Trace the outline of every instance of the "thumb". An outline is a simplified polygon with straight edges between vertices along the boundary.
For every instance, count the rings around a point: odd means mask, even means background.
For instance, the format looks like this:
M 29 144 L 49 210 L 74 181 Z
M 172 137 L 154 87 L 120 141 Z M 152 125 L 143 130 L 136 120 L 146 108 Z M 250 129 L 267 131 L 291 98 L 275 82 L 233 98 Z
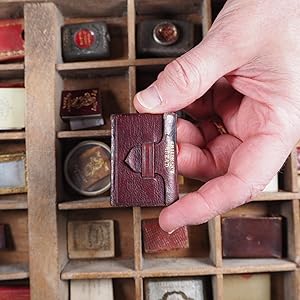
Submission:
M 135 108 L 140 112 L 159 113 L 170 111 L 177 111 L 187 106 L 203 95 L 217 80 L 226 74 L 236 69 L 245 62 L 245 52 L 241 57 L 240 51 L 234 51 L 232 45 L 225 41 L 232 39 L 224 39 L 222 34 L 215 28 L 201 43 L 180 57 L 176 59 L 166 66 L 164 70 L 160 73 L 156 81 L 146 89 L 140 92 L 135 96 L 134 101 Z

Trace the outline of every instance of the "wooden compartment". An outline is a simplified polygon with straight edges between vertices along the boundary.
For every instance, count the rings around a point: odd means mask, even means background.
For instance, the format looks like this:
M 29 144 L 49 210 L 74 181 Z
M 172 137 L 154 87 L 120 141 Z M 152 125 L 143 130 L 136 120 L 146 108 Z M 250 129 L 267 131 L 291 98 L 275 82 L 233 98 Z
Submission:
M 207 17 L 207 8 L 208 2 L 207 0 L 191 3 L 194 1 L 188 1 L 183 4 L 179 0 L 176 4 L 176 1 L 171 2 L 165 1 L 164 2 L 157 0 L 153 1 L 135 0 L 136 10 L 136 25 L 138 26 L 141 21 L 148 20 L 160 19 L 181 20 L 188 21 L 194 25 L 194 45 L 197 45 L 202 39 L 202 38 L 206 32 L 210 22 Z
M 103 110 L 102 113 L 105 119 L 105 124 L 97 129 L 102 131 L 106 130 L 110 130 L 110 115 L 116 113 L 126 113 L 130 111 L 131 103 L 129 87 L 128 68 L 116 68 L 114 69 L 105 69 L 89 71 L 90 70 L 80 70 L 69 72 L 62 77 L 64 77 L 62 90 L 78 90 L 83 89 L 98 88 L 102 102 L 102 106 Z M 80 136 L 80 130 L 77 134 L 75 131 L 68 134 L 60 131 L 57 136 L 61 138 L 67 137 Z M 61 131 L 69 129 L 67 124 L 65 122 L 62 126 Z M 57 101 L 60 107 L 60 97 Z
M 294 268 L 293 264 L 291 264 L 289 260 L 295 260 L 296 257 L 295 250 L 297 246 L 297 238 L 295 235 L 296 226 L 294 202 L 292 201 L 272 201 L 267 202 L 254 202 L 246 204 L 231 211 L 223 215 L 223 217 L 232 217 L 236 216 L 243 217 L 258 217 L 279 216 L 283 217 L 282 227 L 283 231 L 283 257 L 280 259 L 267 258 L 257 259 L 246 258 L 240 259 L 228 259 L 230 258 L 223 259 L 223 269 L 229 269 L 229 274 L 234 269 L 239 270 L 237 269 L 250 268 L 251 270 L 251 266 L 259 266 L 265 270 L 277 270 L 281 267 L 289 270 Z
M 295 283 L 295 275 L 291 272 L 274 272 L 272 273 L 255 273 L 251 274 L 247 273 L 233 275 L 239 277 L 240 276 L 247 281 L 247 278 L 251 278 L 253 276 L 263 274 L 270 276 L 270 282 L 269 291 L 270 299 L 275 300 L 281 300 L 296 299 L 296 295 L 292 285 Z M 251 289 L 255 289 L 259 291 L 261 287 L 253 285 L 250 285 L 248 291 L 246 287 L 247 286 L 243 286 L 243 290 L 238 292 L 248 293 L 246 294 L 251 295 Z M 239 299 L 232 296 L 231 298 L 224 297 L 223 300 L 235 299 Z M 225 281 L 227 277 L 232 275 L 224 275 L 223 277 Z M 264 295 L 261 289 L 260 295 Z M 268 289 L 266 289 L 265 292 L 266 293 Z M 261 298 L 264 299 L 268 298 Z
M 28 264 L 29 259 L 28 230 L 28 224 L 27 211 L 23 210 L 2 210 L 0 213 L 0 223 L 5 225 L 5 233 L 6 237 L 7 249 L 0 251 L 0 280 L 23 279 L 29 277 Z
M 82 195 L 77 192 L 73 189 L 71 187 L 66 180 L 64 173 L 64 165 L 66 157 L 70 151 L 80 143 L 87 141 L 98 141 L 104 143 L 110 147 L 111 142 L 109 137 L 90 137 L 84 138 L 76 137 L 78 138 L 73 138 L 60 140 L 60 142 L 57 149 L 59 153 L 59 157 L 60 159 L 57 164 L 57 175 L 59 179 L 57 186 L 57 190 L 58 202 L 72 201 L 76 200 L 87 199 L 85 200 L 96 198 L 104 200 L 111 194 L 109 190 L 100 195 L 96 197 L 90 197 Z
M 103 22 L 107 24 L 108 30 L 110 37 L 111 42 L 110 43 L 110 56 L 108 59 L 128 59 L 128 41 L 127 22 L 127 18 L 125 14 L 126 10 L 119 16 L 114 17 L 84 18 L 65 18 L 65 24 L 73 24 L 91 22 Z
M 188 230 L 189 248 L 185 249 L 180 249 L 168 251 L 163 251 L 155 253 L 146 253 L 143 249 L 143 255 L 145 259 L 168 258 L 188 258 L 186 257 L 195 258 L 200 258 L 205 259 L 209 258 L 210 248 L 209 236 L 208 229 L 208 224 L 203 224 L 201 225 L 193 226 L 189 226 Z M 142 208 L 141 217 L 142 221 L 149 219 L 154 219 L 158 218 L 161 210 L 161 208 Z
M 113 278 L 121 274 L 126 277 L 130 275 L 134 268 L 134 251 L 133 222 L 132 209 L 106 208 L 108 209 L 66 211 L 63 215 L 67 223 L 70 221 L 104 220 L 113 220 L 114 222 L 115 256 L 108 259 L 104 258 L 94 259 L 69 259 L 69 262 L 64 269 L 62 273 L 62 279 L 82 279 Z M 67 239 L 65 242 L 65 250 L 67 253 Z
M 26 209 L 27 207 L 27 195 L 26 193 L 22 193 L 20 194 L 8 194 L 0 195 L 0 210 L 3 209 L 7 210 L 16 209 Z M 26 154 L 26 149 L 24 141 L 21 139 L 5 139 L 6 140 L 0 141 L 0 155 L 3 154 L 12 154 L 16 153 L 25 152 Z M 17 133 L 15 132 L 11 132 L 11 137 L 17 135 Z M 6 133 L 0 133 L 0 137 L 2 136 L 1 135 Z
M 147 287 L 149 281 L 172 280 L 172 279 L 177 280 L 177 279 L 182 280 L 197 280 L 197 279 L 202 281 L 202 295 L 199 296 L 202 298 L 194 298 L 196 299 L 200 299 L 207 300 L 212 299 L 213 295 L 213 291 L 212 278 L 208 276 L 194 276 L 192 277 L 182 277 L 176 278 L 162 277 L 158 277 L 144 278 L 143 282 L 144 298 L 145 299 L 149 299 L 146 294 L 150 292 L 149 291 Z M 184 294 L 189 292 L 188 290 L 184 292 L 179 290 L 179 289 L 174 286 L 175 290 L 171 289 L 169 291 L 166 287 L 165 289 L 165 284 L 160 288 L 162 289 L 157 293 L 157 297 L 161 297 L 162 296 L 159 292 L 163 292 L 161 290 L 164 289 L 163 294 L 164 292 L 163 297 L 158 299 L 168 299 L 176 296 L 176 294 L 179 300 L 182 296 L 183 299 L 191 299 L 189 298 L 184 298 L 189 295 Z M 152 296 L 154 293 L 154 291 L 152 291 Z M 191 288 L 195 289 L 195 287 L 191 287 Z M 154 298 L 151 298 L 151 300 L 154 300 Z M 193 294 L 193 290 L 192 291 Z

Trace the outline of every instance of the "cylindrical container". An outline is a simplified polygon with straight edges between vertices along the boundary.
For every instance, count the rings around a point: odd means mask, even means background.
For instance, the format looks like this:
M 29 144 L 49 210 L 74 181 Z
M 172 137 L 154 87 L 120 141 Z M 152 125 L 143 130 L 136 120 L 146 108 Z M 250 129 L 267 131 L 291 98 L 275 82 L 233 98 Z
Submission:
M 109 146 L 102 142 L 94 141 L 85 141 L 80 143 L 71 150 L 67 156 L 64 165 L 64 171 L 65 177 L 69 185 L 77 192 L 86 196 L 94 196 L 102 194 L 110 188 L 110 182 L 111 164 L 110 160 L 111 156 L 111 151 Z

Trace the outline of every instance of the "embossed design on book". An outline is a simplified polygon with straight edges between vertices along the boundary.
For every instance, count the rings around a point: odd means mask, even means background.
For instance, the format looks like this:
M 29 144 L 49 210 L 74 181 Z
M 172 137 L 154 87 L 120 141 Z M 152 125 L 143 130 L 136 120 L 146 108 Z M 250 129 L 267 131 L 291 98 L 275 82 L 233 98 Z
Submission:
M 110 223 L 92 223 L 87 224 L 75 224 L 74 237 L 75 249 L 82 250 L 88 249 L 89 250 L 99 250 L 97 249 L 106 250 L 110 250 L 111 246 Z

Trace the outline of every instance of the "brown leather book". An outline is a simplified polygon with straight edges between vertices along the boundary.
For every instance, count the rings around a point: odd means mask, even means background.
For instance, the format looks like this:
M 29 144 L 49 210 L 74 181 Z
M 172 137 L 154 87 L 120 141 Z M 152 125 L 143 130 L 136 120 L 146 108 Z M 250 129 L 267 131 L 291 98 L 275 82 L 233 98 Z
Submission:
M 145 253 L 157 253 L 157 252 L 173 250 L 178 249 L 184 249 L 189 247 L 188 231 L 186 226 L 180 228 L 176 230 L 170 234 L 162 230 L 159 225 L 158 219 L 148 219 L 142 221 L 143 239 L 144 249 Z
M 165 206 L 170 204 L 178 199 L 177 170 L 176 139 L 176 114 L 172 113 L 167 113 L 163 114 L 133 114 L 113 115 L 111 119 L 112 129 L 112 137 L 111 148 L 112 152 L 111 199 L 112 206 Z
M 278 258 L 282 257 L 282 217 L 229 217 L 222 219 L 222 233 L 223 257 L 230 258 Z

